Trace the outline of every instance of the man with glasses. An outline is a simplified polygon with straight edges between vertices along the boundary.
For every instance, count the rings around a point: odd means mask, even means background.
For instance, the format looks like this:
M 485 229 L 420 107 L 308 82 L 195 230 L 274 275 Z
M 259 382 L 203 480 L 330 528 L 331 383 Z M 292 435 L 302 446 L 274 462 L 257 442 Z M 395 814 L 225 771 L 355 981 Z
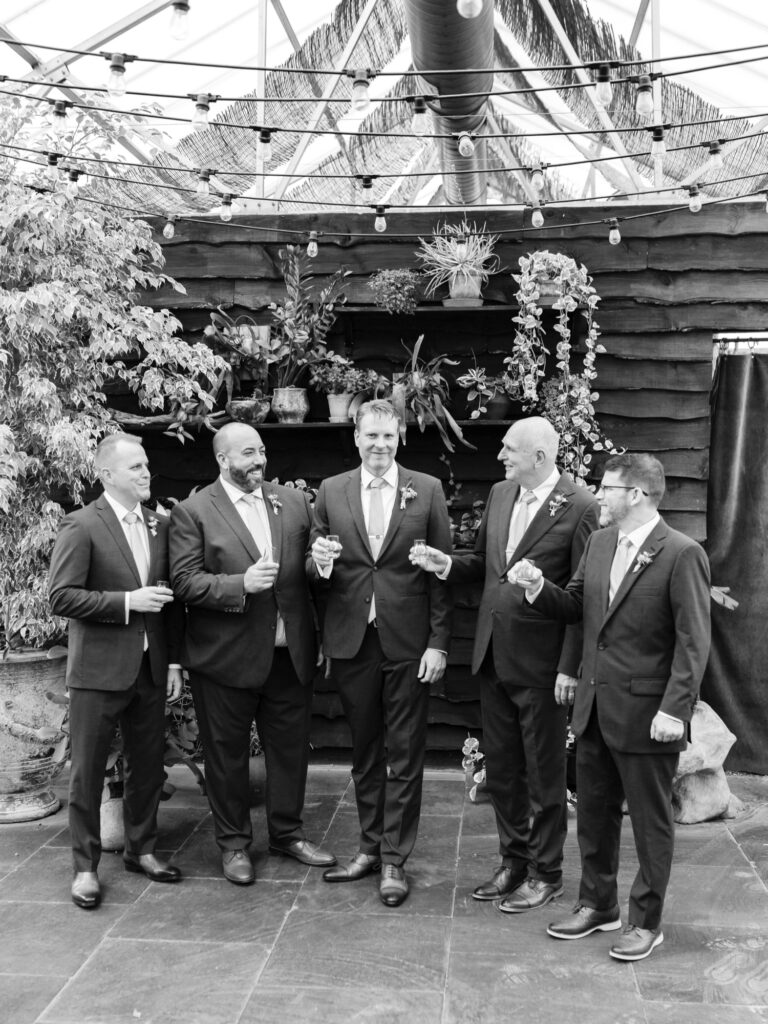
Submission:
M 572 623 L 583 618 L 583 659 L 572 724 L 577 737 L 578 835 L 582 866 L 579 900 L 569 917 L 551 924 L 547 932 L 556 939 L 578 939 L 596 932 L 620 929 L 617 882 L 623 801 L 626 797 L 639 864 L 629 899 L 628 923 L 609 954 L 616 959 L 631 961 L 646 958 L 663 940 L 661 922 L 675 839 L 670 790 L 681 750 L 685 750 L 692 712 L 708 657 L 710 641 L 710 589 L 708 561 L 700 545 L 664 524 L 657 510 L 665 489 L 663 466 L 655 457 L 643 454 L 626 454 L 608 459 L 598 498 L 603 528 L 589 538 L 579 568 L 564 591 L 545 579 L 538 568 L 522 561 L 514 569 L 532 607 L 545 616 Z

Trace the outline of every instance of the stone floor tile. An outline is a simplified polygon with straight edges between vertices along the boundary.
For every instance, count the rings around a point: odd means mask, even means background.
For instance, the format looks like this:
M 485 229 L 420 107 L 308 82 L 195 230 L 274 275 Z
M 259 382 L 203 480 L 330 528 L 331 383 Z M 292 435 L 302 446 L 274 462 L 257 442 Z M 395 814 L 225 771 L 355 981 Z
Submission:
M 768 1006 L 729 1006 L 695 1003 L 681 1003 L 649 1002 L 645 1001 L 643 1007 L 647 1024 L 763 1024 L 768 1021 Z
M 743 867 L 736 868 L 718 865 L 673 865 L 671 878 L 664 909 L 664 924 L 682 924 L 694 926 L 725 928 L 751 925 L 757 929 L 768 930 L 768 891 L 752 867 L 745 861 Z
M 39 903 L 21 901 L 0 903 L 0 968 L 4 973 L 34 975 L 40 977 L 71 975 L 79 969 L 124 913 L 125 906 L 105 905 L 93 911 L 85 911 L 69 903 Z M 4 1019 L 0 1009 L 0 1019 Z
M 330 988 L 304 988 L 287 991 L 283 988 L 265 988 L 258 984 L 238 1024 L 285 1024 L 290 1021 L 305 1024 L 347 1024 L 358 1021 L 365 1024 L 441 1024 L 443 999 L 442 994 L 430 991 L 417 991 L 405 989 L 366 990 Z
M 60 812 L 50 817 L 39 821 L 15 824 L 11 823 L 0 825 L 0 875 L 16 868 L 45 844 L 49 843 L 66 830 L 66 819 Z
M 422 792 L 422 815 L 448 815 L 461 816 L 465 797 L 465 788 L 463 776 L 457 777 L 455 773 L 441 772 L 426 772 Z
M 512 1021 L 522 1021 L 528 1024 L 648 1024 L 643 1004 L 635 998 L 623 998 L 618 1003 L 611 1000 L 601 1004 L 579 985 L 579 975 L 575 972 L 566 979 L 569 996 L 563 991 L 555 1001 L 548 991 L 543 992 L 534 985 L 525 985 L 519 988 L 513 983 L 508 986 L 490 989 L 484 986 L 459 984 L 451 979 L 447 990 L 443 1024 L 508 1024 Z
M 23 900 L 35 902 L 71 902 L 70 889 L 72 878 L 72 857 L 69 848 L 43 847 L 10 874 L 0 881 L 0 900 Z M 121 904 L 131 903 L 151 884 L 145 876 L 125 871 L 121 853 L 103 853 L 98 870 L 104 903 Z
M 68 980 L 68 975 L 50 975 L 45 977 L 27 974 L 0 974 L 0 1002 L 3 1024 L 31 1024 L 42 1012 Z

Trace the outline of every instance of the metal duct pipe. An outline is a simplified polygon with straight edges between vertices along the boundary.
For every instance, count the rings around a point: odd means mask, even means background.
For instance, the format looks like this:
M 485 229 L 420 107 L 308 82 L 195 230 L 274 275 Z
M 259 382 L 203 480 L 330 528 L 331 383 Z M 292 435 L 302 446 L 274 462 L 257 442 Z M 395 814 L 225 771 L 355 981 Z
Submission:
M 435 71 L 422 77 L 425 91 L 437 94 L 490 92 L 493 86 L 494 48 L 494 0 L 485 0 L 481 13 L 475 19 L 465 19 L 458 14 L 454 0 L 405 0 L 405 8 L 411 43 L 413 64 L 416 71 Z M 485 202 L 486 176 L 479 168 L 486 166 L 486 142 L 478 136 L 475 140 L 475 151 L 469 158 L 459 155 L 457 135 L 462 131 L 481 132 L 485 117 L 487 101 L 484 97 L 469 98 L 448 98 L 430 102 L 436 133 L 454 135 L 449 139 L 438 140 L 442 168 L 446 171 L 462 171 L 460 175 L 444 177 L 444 188 L 448 201 L 457 205 Z M 439 71 L 463 68 L 488 69 L 459 75 L 442 75 Z

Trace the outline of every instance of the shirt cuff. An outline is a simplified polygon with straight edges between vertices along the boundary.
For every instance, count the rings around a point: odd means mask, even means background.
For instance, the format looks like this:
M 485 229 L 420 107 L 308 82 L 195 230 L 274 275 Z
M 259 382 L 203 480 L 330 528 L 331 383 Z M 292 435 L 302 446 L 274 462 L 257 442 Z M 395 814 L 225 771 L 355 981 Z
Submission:
M 452 566 L 452 558 L 447 555 L 448 561 L 446 568 L 442 572 L 438 572 L 436 575 L 437 578 L 443 581 L 447 580 L 451 570 Z
M 175 669 L 182 670 L 182 665 L 180 664 L 175 663 L 171 663 L 166 667 L 169 669 Z
M 670 720 L 678 724 L 684 724 L 682 720 L 663 711 L 659 710 L 657 713 Z
M 325 579 L 329 579 L 331 575 L 333 567 L 333 562 L 326 566 L 320 566 L 317 561 L 313 559 L 316 568 L 321 578 Z
M 529 590 L 525 592 L 525 598 L 528 603 L 533 604 L 541 592 L 543 588 L 544 581 L 542 577 L 539 583 L 535 590 Z
M 130 611 L 130 593 L 125 591 L 125 596 L 124 600 L 125 606 L 125 625 L 129 625 Z

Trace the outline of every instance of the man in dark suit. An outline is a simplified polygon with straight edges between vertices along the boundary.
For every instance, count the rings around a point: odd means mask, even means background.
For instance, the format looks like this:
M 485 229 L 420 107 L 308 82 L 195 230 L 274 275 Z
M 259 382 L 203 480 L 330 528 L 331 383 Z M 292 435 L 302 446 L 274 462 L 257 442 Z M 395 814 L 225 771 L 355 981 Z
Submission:
M 547 578 L 563 586 L 576 570 L 588 536 L 597 526 L 598 506 L 592 495 L 555 467 L 560 437 L 548 421 L 537 417 L 518 421 L 506 432 L 498 458 L 504 466 L 506 480 L 492 487 L 473 551 L 449 555 L 430 549 L 413 561 L 454 584 L 483 579 L 484 586 L 476 628 L 472 670 L 479 673 L 487 787 L 495 812 L 502 862 L 491 878 L 473 890 L 477 900 L 500 900 L 499 909 L 510 914 L 540 908 L 562 893 L 563 846 L 567 830 L 566 783 L 567 706 L 572 702 L 581 651 L 581 629 L 535 615 L 508 570 L 523 555 L 536 563 Z
M 252 841 L 248 768 L 251 723 L 255 719 L 266 762 L 266 810 L 270 850 L 312 866 L 335 864 L 335 858 L 304 837 L 302 819 L 308 761 L 313 676 L 316 668 L 315 618 L 304 564 L 312 519 L 307 496 L 298 490 L 264 482 L 266 451 L 258 432 L 250 426 L 231 422 L 220 429 L 212 442 L 221 474 L 217 481 L 175 506 L 172 512 L 170 544 L 172 581 L 176 596 L 187 604 L 187 625 L 182 662 L 188 670 L 202 738 L 208 795 L 225 878 L 236 884 L 250 884 L 256 879 L 248 850 Z
M 671 787 L 680 752 L 685 749 L 692 714 L 710 647 L 710 589 L 708 561 L 700 545 L 666 525 L 657 512 L 665 487 L 663 466 L 650 455 L 626 454 L 608 459 L 599 495 L 602 528 L 589 538 L 579 568 L 564 591 L 542 577 L 539 570 L 522 561 L 515 569 L 533 607 L 546 616 L 572 622 L 583 618 L 584 636 L 582 670 L 574 708 L 573 727 L 577 737 L 578 833 L 582 867 L 579 901 L 570 916 L 549 926 L 548 933 L 558 939 L 577 939 L 599 930 L 608 931 L 620 928 L 617 881 L 623 801 L 626 797 L 640 867 L 630 893 L 628 923 L 609 954 L 619 960 L 641 960 L 663 941 L 662 910 L 671 867 L 674 839 Z
M 102 897 L 97 872 L 100 856 L 100 808 L 105 769 L 115 729 L 120 724 L 125 770 L 124 796 L 125 868 L 161 882 L 177 882 L 182 873 L 156 857 L 157 811 L 164 777 L 165 701 L 178 698 L 183 680 L 178 662 L 183 616 L 168 585 L 168 521 L 141 504 L 150 498 L 150 478 L 147 457 L 137 437 L 115 433 L 102 440 L 95 451 L 95 468 L 105 489 L 102 497 L 63 518 L 53 551 L 49 577 L 50 603 L 55 614 L 70 618 L 67 674 L 70 702 L 71 759 L 69 816 L 75 875 L 70 893 L 75 904 L 87 910 L 97 907 Z
M 362 466 L 322 482 L 315 507 L 310 571 L 326 578 L 323 643 L 352 733 L 353 776 L 361 830 L 359 850 L 349 863 L 324 873 L 326 882 L 355 881 L 382 867 L 380 898 L 386 906 L 399 906 L 409 893 L 404 865 L 415 844 L 420 812 L 430 683 L 439 680 L 444 673 L 450 630 L 450 604 L 446 585 L 409 564 L 408 554 L 416 539 L 444 547 L 450 540 L 449 518 L 440 480 L 426 474 L 409 471 L 395 463 L 400 423 L 390 402 L 374 401 L 364 404 L 357 414 L 355 436 Z

